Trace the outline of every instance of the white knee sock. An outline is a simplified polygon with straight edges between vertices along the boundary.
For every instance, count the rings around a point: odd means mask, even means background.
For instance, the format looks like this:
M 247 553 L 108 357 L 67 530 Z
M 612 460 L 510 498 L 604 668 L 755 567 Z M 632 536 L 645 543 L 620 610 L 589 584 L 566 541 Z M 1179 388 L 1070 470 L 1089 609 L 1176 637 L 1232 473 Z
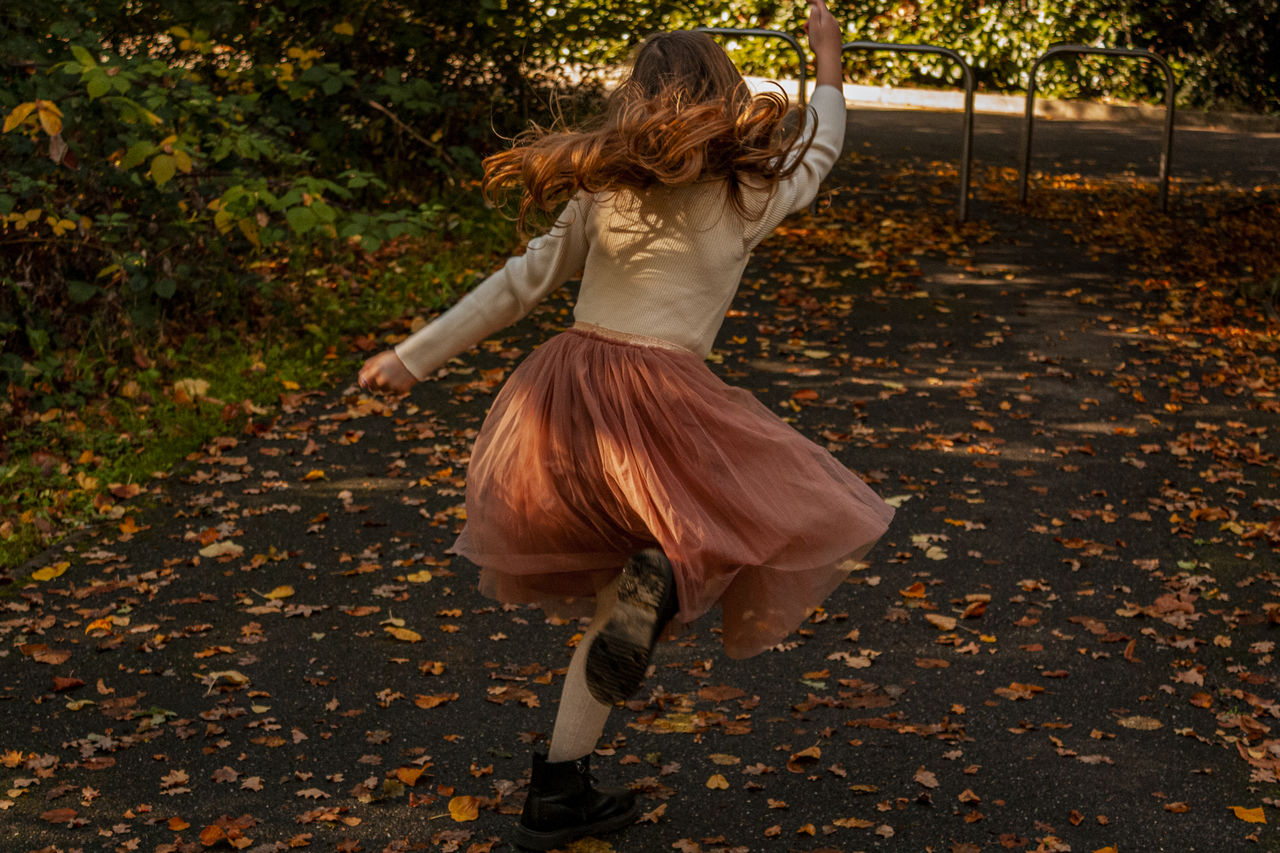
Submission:
M 611 613 L 617 597 L 617 580 L 601 590 L 597 597 L 596 613 L 574 652 L 565 680 L 549 749 L 548 761 L 554 762 L 575 760 L 591 753 L 601 736 L 612 706 L 598 702 L 592 697 L 586 685 L 585 663 L 590 644 Z

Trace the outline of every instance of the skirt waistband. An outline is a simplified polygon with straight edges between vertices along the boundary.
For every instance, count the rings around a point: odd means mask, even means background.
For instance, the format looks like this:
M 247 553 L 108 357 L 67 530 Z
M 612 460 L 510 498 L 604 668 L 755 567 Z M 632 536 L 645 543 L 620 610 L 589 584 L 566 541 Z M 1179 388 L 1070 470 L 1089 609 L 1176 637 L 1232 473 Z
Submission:
M 620 343 L 671 350 L 678 352 L 692 354 L 692 351 L 678 344 L 661 338 L 620 331 L 595 324 L 579 321 L 574 323 L 570 330 Z

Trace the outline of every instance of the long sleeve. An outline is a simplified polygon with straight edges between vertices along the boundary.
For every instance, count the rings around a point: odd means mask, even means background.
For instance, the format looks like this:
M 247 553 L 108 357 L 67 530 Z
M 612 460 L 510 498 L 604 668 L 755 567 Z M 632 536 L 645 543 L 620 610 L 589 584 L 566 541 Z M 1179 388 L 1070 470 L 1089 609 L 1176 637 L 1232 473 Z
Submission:
M 822 181 L 832 168 L 843 147 L 846 122 L 846 111 L 843 92 L 834 86 L 824 85 L 816 87 L 808 106 L 810 122 L 817 125 L 812 130 L 812 142 L 795 172 L 776 186 L 763 215 L 754 223 L 745 236 L 747 247 L 753 247 L 771 232 L 787 215 L 808 205 L 816 195 Z
M 531 240 L 524 254 L 510 258 L 504 267 L 489 277 L 442 315 L 395 347 L 395 351 L 411 374 L 420 379 L 425 378 L 451 357 L 522 318 L 540 301 L 582 269 L 587 254 L 586 206 L 579 197 L 570 201 L 549 233 Z

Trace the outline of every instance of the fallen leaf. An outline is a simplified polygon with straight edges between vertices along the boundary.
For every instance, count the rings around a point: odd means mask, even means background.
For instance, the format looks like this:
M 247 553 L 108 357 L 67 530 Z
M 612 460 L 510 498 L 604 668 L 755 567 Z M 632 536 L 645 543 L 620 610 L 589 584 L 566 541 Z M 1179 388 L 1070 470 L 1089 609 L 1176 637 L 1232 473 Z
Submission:
M 940 630 L 948 631 L 956 629 L 957 621 L 954 617 L 933 613 L 926 613 L 925 618 L 929 623 Z
M 1143 730 L 1154 730 L 1162 728 L 1163 724 L 1159 720 L 1149 717 L 1136 715 L 1121 718 L 1117 721 L 1120 725 L 1130 729 Z
M 198 553 L 202 556 L 207 558 L 232 557 L 239 557 L 245 552 L 243 547 L 229 540 L 223 540 L 199 549 Z
M 927 788 L 931 789 L 938 787 L 939 783 L 935 774 L 921 766 L 914 775 L 913 780 Z
M 479 804 L 475 797 L 467 795 L 452 797 L 449 802 L 449 814 L 455 822 L 465 822 L 478 819 Z
M 405 642 L 414 643 L 422 641 L 421 635 L 410 629 L 393 626 L 384 626 L 384 630 L 398 640 Z
M 1263 808 L 1261 806 L 1252 808 L 1237 806 L 1230 806 L 1236 817 L 1245 822 L 1266 824 L 1267 823 Z
M 791 755 L 786 766 L 789 771 L 795 773 L 804 773 L 821 759 L 821 751 L 819 747 L 815 745 Z
M 50 566 L 44 567 L 33 572 L 31 576 L 33 580 L 44 582 L 62 576 L 70 566 L 70 563 L 64 561 Z
M 419 695 L 415 698 L 414 703 L 417 707 L 425 709 L 434 708 L 459 698 L 459 694 L 455 692 L 453 693 L 447 693 L 428 695 Z

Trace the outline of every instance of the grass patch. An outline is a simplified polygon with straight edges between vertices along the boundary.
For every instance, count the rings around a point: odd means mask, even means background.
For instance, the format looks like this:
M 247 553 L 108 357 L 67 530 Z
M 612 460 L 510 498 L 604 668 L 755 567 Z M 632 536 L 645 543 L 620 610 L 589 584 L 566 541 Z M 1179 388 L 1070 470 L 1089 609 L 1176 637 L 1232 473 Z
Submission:
M 109 336 L 100 329 L 76 351 L 60 352 L 60 378 L 27 388 L 10 385 L 0 413 L 0 592 L 25 580 L 24 565 L 74 531 L 95 523 L 127 524 L 144 499 L 180 462 L 217 436 L 242 433 L 251 421 L 270 420 L 278 409 L 282 394 L 325 387 L 352 373 L 360 360 L 408 329 L 408 317 L 445 307 L 492 269 L 513 248 L 513 229 L 497 214 L 468 199 L 455 209 L 449 228 L 431 237 L 391 242 L 372 255 L 339 251 L 265 260 L 257 266 L 263 284 L 249 311 L 238 293 L 237 304 L 207 304 L 147 328 L 124 328 Z

